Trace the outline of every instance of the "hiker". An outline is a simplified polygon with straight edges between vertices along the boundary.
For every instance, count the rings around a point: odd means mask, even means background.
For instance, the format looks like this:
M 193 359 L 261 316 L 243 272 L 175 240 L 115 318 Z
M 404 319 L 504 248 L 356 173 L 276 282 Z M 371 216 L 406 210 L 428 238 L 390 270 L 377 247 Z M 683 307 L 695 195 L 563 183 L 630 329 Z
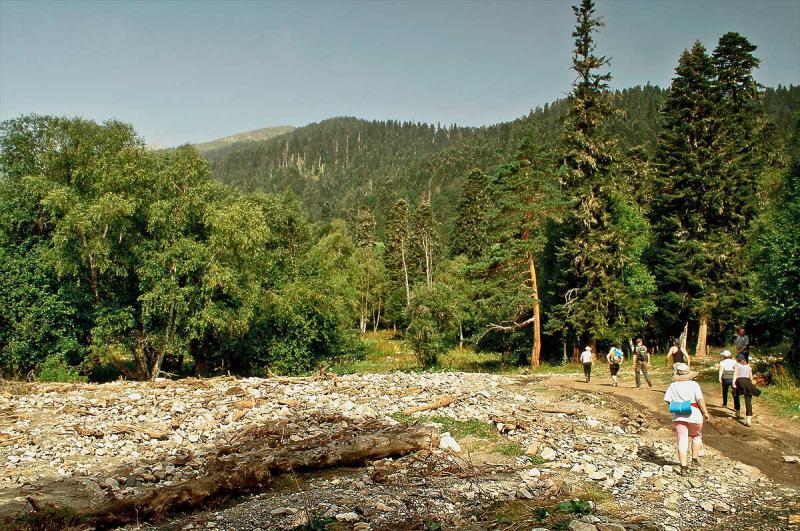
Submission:
M 652 388 L 652 382 L 648 372 L 649 366 L 649 355 L 647 347 L 643 343 L 643 339 L 639 338 L 636 343 L 637 344 L 634 350 L 633 362 L 635 373 L 635 378 L 636 386 L 638 389 L 641 385 L 640 373 L 643 373 L 645 379 L 649 387 Z
M 583 364 L 583 368 L 585 377 L 585 382 L 588 383 L 590 382 L 592 366 L 593 366 L 593 361 L 592 350 L 590 346 L 586 346 L 580 357 L 581 363 Z
M 621 364 L 623 357 L 623 352 L 619 348 L 615 347 L 611 347 L 606 357 L 609 364 L 609 368 L 614 388 L 618 386 L 617 375 L 620 369 Z
M 749 337 L 745 334 L 745 330 L 742 326 L 738 331 L 737 335 L 735 339 L 736 353 L 737 359 L 739 355 L 744 355 L 749 363 Z
M 674 338 L 672 347 L 668 350 L 667 359 L 673 366 L 673 374 L 675 365 L 680 363 L 684 363 L 691 366 L 691 360 L 689 355 L 681 345 L 680 338 Z
M 729 350 L 723 350 L 720 354 L 723 358 L 719 365 L 719 379 L 722 389 L 722 393 L 723 407 L 727 407 L 728 403 L 728 390 L 731 389 L 731 394 L 736 393 L 733 389 L 735 368 L 737 364 Z
M 677 363 L 674 368 L 673 381 L 665 392 L 664 399 L 669 405 L 669 410 L 672 416 L 672 422 L 676 435 L 680 467 L 680 474 L 684 476 L 688 475 L 690 465 L 699 466 L 699 458 L 702 452 L 702 429 L 704 420 L 709 420 L 709 416 L 700 386 L 694 379 L 698 374 L 685 363 Z M 692 440 L 691 451 L 691 462 L 688 453 L 690 436 Z
M 733 384 L 733 399 L 736 418 L 741 420 L 741 397 L 744 397 L 746 412 L 745 420 L 744 424 L 749 428 L 751 425 L 753 412 L 752 411 L 752 396 L 760 396 L 761 392 L 752 381 L 752 369 L 745 354 L 739 354 L 736 358 L 737 364 L 734 371 Z

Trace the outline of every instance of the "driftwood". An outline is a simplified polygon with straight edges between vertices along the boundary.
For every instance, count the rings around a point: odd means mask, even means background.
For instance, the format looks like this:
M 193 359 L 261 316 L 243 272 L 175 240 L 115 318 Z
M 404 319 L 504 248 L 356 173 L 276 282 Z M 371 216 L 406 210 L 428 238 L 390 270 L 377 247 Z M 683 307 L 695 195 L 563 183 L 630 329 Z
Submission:
M 460 397 L 452 395 L 450 395 L 441 398 L 431 403 L 423 405 L 411 407 L 406 409 L 401 413 L 404 415 L 410 415 L 417 412 L 426 411 L 437 409 L 451 404 L 456 401 Z
M 174 486 L 167 487 L 139 497 L 113 501 L 82 514 L 82 521 L 97 529 L 106 529 L 136 522 L 152 521 L 173 512 L 203 508 L 239 495 L 261 491 L 267 488 L 273 476 L 286 473 L 356 465 L 372 460 L 401 455 L 438 445 L 438 432 L 431 427 L 405 426 L 375 428 L 358 431 L 344 429 L 325 442 L 316 441 L 311 445 L 307 440 L 272 448 L 269 444 L 275 440 L 268 437 L 240 446 L 238 453 L 227 448 L 216 458 L 209 461 L 206 475 Z

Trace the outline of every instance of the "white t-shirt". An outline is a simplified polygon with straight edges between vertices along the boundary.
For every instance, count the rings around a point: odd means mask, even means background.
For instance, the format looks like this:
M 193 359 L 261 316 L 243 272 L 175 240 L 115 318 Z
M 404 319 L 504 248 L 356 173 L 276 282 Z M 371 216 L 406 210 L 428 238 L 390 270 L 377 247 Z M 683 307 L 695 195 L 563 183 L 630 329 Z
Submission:
M 737 364 L 735 360 L 730 358 L 726 358 L 720 362 L 720 367 L 724 374 L 724 371 L 734 371 Z
M 586 350 L 582 352 L 580 359 L 581 359 L 581 363 L 591 363 L 592 361 L 592 355 L 591 351 Z
M 687 381 L 674 382 L 669 386 L 663 399 L 667 402 L 679 401 L 689 401 L 697 403 L 704 398 L 699 384 L 691 379 Z M 690 414 L 684 415 L 672 414 L 672 422 L 679 421 L 701 424 L 703 421 L 703 417 L 699 408 L 692 406 Z

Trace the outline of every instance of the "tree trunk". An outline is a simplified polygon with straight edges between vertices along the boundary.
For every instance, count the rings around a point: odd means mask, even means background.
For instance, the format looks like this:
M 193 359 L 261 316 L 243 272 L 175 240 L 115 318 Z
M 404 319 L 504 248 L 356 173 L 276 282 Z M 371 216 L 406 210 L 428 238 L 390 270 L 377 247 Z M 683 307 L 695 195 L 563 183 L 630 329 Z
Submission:
M 155 381 L 159 374 L 172 334 L 174 325 L 174 308 L 175 302 L 174 298 L 170 303 L 166 332 L 165 343 L 159 351 L 151 372 L 151 381 Z
M 429 427 L 403 425 L 399 427 L 359 431 L 349 428 L 333 435 L 330 440 L 311 445 L 306 441 L 281 445 L 276 448 L 269 448 L 270 437 L 263 437 L 237 452 L 235 448 L 223 458 L 212 457 L 209 462 L 206 475 L 177 485 L 166 487 L 145 495 L 111 502 L 82 514 L 82 521 L 98 529 L 114 528 L 135 522 L 145 522 L 159 519 L 173 512 L 204 508 L 213 503 L 224 501 L 233 497 L 266 490 L 273 475 L 362 464 L 368 461 L 407 454 L 438 445 L 439 436 L 436 430 Z
M 527 256 L 531 283 L 531 295 L 533 310 L 533 347 L 531 361 L 532 368 L 538 368 L 540 364 L 541 342 L 540 307 L 538 292 L 538 285 L 534 258 L 532 252 L 527 252 Z
M 708 319 L 707 313 L 700 316 L 700 319 L 698 337 L 695 355 L 701 358 L 705 357 L 707 348 Z

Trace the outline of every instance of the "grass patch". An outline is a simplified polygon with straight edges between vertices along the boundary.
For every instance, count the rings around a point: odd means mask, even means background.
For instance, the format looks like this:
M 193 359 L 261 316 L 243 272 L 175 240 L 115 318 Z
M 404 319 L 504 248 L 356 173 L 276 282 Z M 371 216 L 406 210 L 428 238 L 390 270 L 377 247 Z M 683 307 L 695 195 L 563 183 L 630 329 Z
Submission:
M 516 457 L 524 455 L 525 451 L 524 447 L 518 443 L 514 442 L 510 442 L 495 446 L 495 452 L 511 457 Z
M 568 529 L 569 524 L 575 517 L 592 514 L 592 507 L 589 501 L 581 499 L 572 499 L 563 501 L 554 505 L 542 505 L 540 501 L 534 500 L 513 500 L 502 502 L 495 507 L 493 516 L 496 523 L 508 525 L 513 524 L 526 524 L 525 528 L 536 527 L 543 527 L 556 530 L 563 529 Z
M 448 432 L 456 439 L 467 437 L 469 436 L 486 440 L 496 440 L 498 437 L 498 433 L 495 427 L 491 424 L 472 419 L 463 421 L 444 416 L 426 416 L 414 417 L 397 412 L 390 417 L 399 422 L 410 424 L 429 422 L 440 424 L 443 432 Z
M 768 386 L 762 390 L 761 398 L 768 404 L 773 412 L 781 416 L 793 417 L 800 416 L 800 381 L 794 378 L 783 368 L 773 368 L 771 372 L 772 385 Z

